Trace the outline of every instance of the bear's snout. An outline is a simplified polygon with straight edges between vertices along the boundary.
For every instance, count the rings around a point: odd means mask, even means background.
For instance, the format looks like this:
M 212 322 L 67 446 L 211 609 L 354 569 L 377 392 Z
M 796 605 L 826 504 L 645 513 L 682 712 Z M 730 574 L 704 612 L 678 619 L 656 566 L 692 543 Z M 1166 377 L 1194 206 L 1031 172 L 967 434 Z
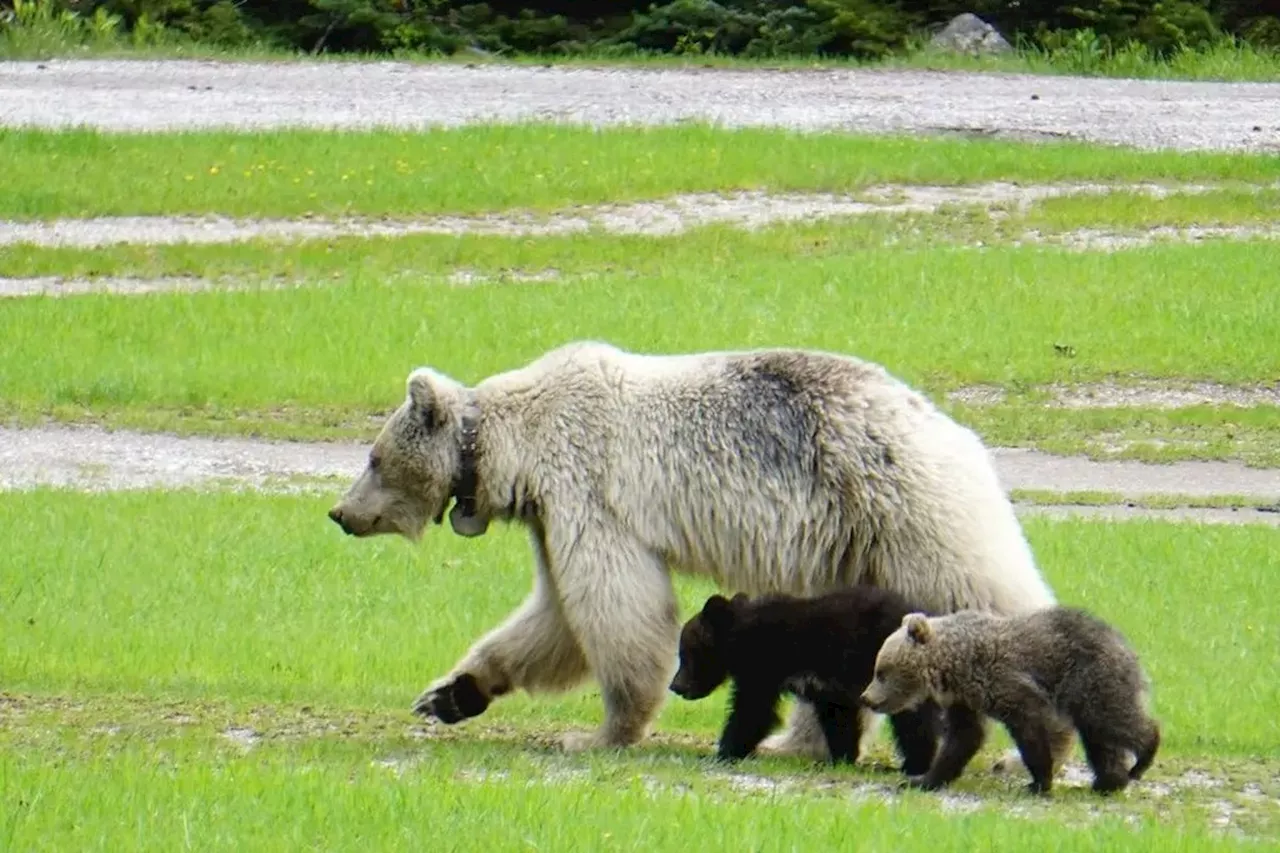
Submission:
M 670 691 L 683 698 L 688 698 L 692 687 L 688 684 L 688 680 L 679 674 L 672 680 L 669 686 Z
M 328 517 L 334 522 L 348 535 L 353 535 L 353 531 L 344 517 L 342 510 L 339 506 L 334 506 L 328 513 Z

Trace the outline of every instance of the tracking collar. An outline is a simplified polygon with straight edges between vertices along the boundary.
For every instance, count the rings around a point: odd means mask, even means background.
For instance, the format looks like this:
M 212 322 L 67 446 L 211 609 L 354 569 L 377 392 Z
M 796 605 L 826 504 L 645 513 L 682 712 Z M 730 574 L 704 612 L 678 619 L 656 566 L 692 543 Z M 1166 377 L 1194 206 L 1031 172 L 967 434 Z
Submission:
M 452 489 L 456 502 L 455 511 L 466 517 L 474 517 L 477 513 L 477 498 L 478 476 L 477 471 L 479 414 L 478 407 L 471 403 L 461 418 L 461 442 L 458 469 Z

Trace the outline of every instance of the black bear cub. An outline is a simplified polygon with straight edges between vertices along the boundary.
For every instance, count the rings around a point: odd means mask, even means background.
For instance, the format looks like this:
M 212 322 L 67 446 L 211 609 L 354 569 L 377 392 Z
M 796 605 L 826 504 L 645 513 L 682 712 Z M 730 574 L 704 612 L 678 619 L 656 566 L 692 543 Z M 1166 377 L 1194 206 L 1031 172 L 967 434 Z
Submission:
M 919 610 L 895 592 L 862 584 L 810 599 L 778 594 L 752 599 L 741 593 L 730 599 L 715 594 L 706 601 L 702 610 L 682 627 L 679 645 L 679 668 L 669 687 L 676 694 L 691 701 L 706 697 L 728 678 L 733 682 L 731 709 L 718 744 L 718 757 L 731 761 L 747 757 L 778 724 L 777 705 L 784 691 L 814 704 L 833 762 L 857 761 L 865 713 L 859 709 L 859 696 L 872 680 L 876 657 L 883 641 L 900 626 L 905 615 Z M 923 773 L 932 765 L 938 741 L 941 711 L 933 702 L 927 702 L 889 717 L 903 763 L 902 772 L 912 775 Z

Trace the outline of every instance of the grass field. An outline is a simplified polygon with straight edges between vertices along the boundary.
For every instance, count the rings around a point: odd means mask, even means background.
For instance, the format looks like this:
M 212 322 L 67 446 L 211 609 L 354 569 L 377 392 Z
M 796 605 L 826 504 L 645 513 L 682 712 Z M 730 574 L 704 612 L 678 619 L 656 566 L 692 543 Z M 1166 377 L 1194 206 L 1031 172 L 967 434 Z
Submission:
M 468 213 L 513 207 L 545 209 L 572 204 L 654 198 L 680 192 L 744 189 L 853 191 L 879 183 L 969 183 L 997 179 L 1040 182 L 1082 180 L 1280 181 L 1280 164 L 1275 157 L 1195 152 L 1148 153 L 1084 144 L 1041 146 L 986 140 L 885 138 L 748 129 L 729 132 L 702 124 L 673 127 L 596 130 L 552 125 L 480 126 L 409 133 L 392 131 L 348 132 L 300 131 L 115 134 L 21 130 L 0 130 L 0 160 L 22 166 L 6 174 L 6 191 L 0 198 L 0 217 L 23 219 L 63 216 L 206 213 L 264 216 L 315 214 L 417 215 L 439 212 Z
M 27 422 L 47 416 L 210 432 L 241 431 L 285 437 L 372 437 L 375 415 L 397 404 L 409 368 L 426 362 L 471 382 L 573 338 L 600 338 L 648 352 L 779 344 L 856 351 L 938 396 L 966 384 L 991 383 L 1011 390 L 1002 406 L 953 408 L 992 442 L 1079 451 L 1119 434 L 1134 457 L 1189 455 L 1265 462 L 1275 458 L 1280 415 L 1274 407 L 1072 410 L 1045 408 L 1027 386 L 1051 382 L 1079 383 L 1130 376 L 1266 383 L 1279 374 L 1280 290 L 1270 286 L 1280 259 L 1280 245 L 1270 241 L 1157 246 L 1116 253 L 1081 253 L 1049 247 L 993 245 L 981 250 L 939 243 L 939 235 L 990 228 L 943 215 L 949 227 L 914 219 L 915 243 L 883 250 L 897 226 L 887 220 L 781 227 L 754 236 L 715 227 L 672 238 L 456 238 L 437 236 L 200 248 L 15 251 L 8 275 L 20 271 L 201 275 L 326 282 L 322 287 L 160 294 L 137 298 L 101 295 L 0 300 L 0 358 L 28 369 L 0 374 L 0 410 Z M 540 283 L 455 286 L 441 279 L 458 268 L 499 276 L 512 269 L 552 270 L 559 280 Z
M 781 345 L 833 348 L 882 362 L 995 444 L 1148 459 L 1213 458 L 1280 466 L 1280 405 L 1132 403 L 1102 408 L 1055 406 L 1050 388 L 1143 380 L 1160 388 L 1195 379 L 1268 390 L 1280 374 L 1280 242 L 1244 237 L 1081 251 L 1069 239 L 1086 231 L 1143 237 L 1156 227 L 1280 228 L 1280 159 L 1264 156 L 1143 153 L 1100 147 L 721 131 L 694 125 L 655 130 L 486 127 L 424 133 L 109 134 L 0 131 L 2 221 L 121 215 L 416 218 L 471 215 L 543 221 L 566 208 L 742 190 L 861 194 L 878 185 L 1112 183 L 1109 195 L 945 204 L 934 212 L 884 212 L 747 229 L 716 223 L 665 236 L 422 235 L 82 248 L 0 244 L 0 294 L 8 277 L 195 279 L 211 289 L 129 296 L 112 293 L 0 298 L 0 422 L 33 425 L 49 419 L 174 432 L 369 439 L 419 363 L 472 382 L 574 338 L 599 338 L 647 352 Z M 1087 605 L 1125 630 L 1150 668 L 1166 742 L 1147 783 L 1106 802 L 1068 782 L 1050 802 L 1033 801 L 989 765 L 1009 741 L 1001 732 L 949 794 L 898 793 L 884 737 L 864 767 L 835 769 L 766 757 L 729 771 L 707 760 L 724 713 L 724 691 L 702 702 L 668 701 L 651 742 L 625 754 L 562 755 L 553 741 L 599 722 L 601 701 L 593 686 L 559 697 L 508 697 L 468 724 L 451 728 L 414 719 L 409 702 L 529 590 L 531 560 L 523 534 L 503 529 L 471 541 L 433 530 L 422 544 L 347 539 L 323 515 L 344 482 L 318 494 L 0 492 L 0 849 L 292 849 L 969 850 L 985 847 L 1057 850 L 1274 848 L 1280 832 L 1278 532 L 1271 528 L 1028 520 L 1025 529 L 1060 599 Z M 1258 505 L 1262 497 L 1150 496 L 1147 504 Z M 1115 503 L 1117 495 L 1027 493 L 1024 502 Z M 685 614 L 711 591 L 704 582 L 679 581 Z M 995 403 L 947 397 L 976 385 L 1001 391 Z M 1160 183 L 1171 193 L 1155 198 L 1129 185 Z
M 201 847 L 318 843 L 330 850 L 363 844 L 433 843 L 448 849 L 480 850 L 483 843 L 674 849 L 691 841 L 675 829 L 714 822 L 718 829 L 697 842 L 715 849 L 785 849 L 858 841 L 874 845 L 1033 843 L 1060 849 L 1131 842 L 1135 822 L 1147 841 L 1205 850 L 1208 813 L 1244 791 L 1232 826 L 1251 835 L 1280 831 L 1277 741 L 1277 610 L 1270 581 L 1280 566 L 1271 529 L 1193 528 L 1159 523 L 1031 522 L 1027 530 L 1048 578 L 1064 601 L 1085 603 L 1120 626 L 1139 648 L 1157 686 L 1154 706 L 1166 729 L 1164 751 L 1147 784 L 1090 816 L 1099 803 L 1085 792 L 1063 788 L 1056 805 L 1030 803 L 1015 789 L 1020 780 L 991 775 L 990 761 L 1008 740 L 997 736 L 948 799 L 888 794 L 888 743 L 879 743 L 870 768 L 816 769 L 782 758 L 754 760 L 731 775 L 705 763 L 723 715 L 724 690 L 701 702 L 668 701 L 653 743 L 623 757 L 558 755 L 548 743 L 560 731 L 591 728 L 599 718 L 599 697 L 591 686 L 562 697 L 510 697 L 463 727 L 445 729 L 416 723 L 405 709 L 415 694 L 523 597 L 530 578 L 525 538 L 508 529 L 472 542 L 435 532 L 417 549 L 401 541 L 348 541 L 323 517 L 331 496 L 268 496 L 228 493 L 142 492 L 111 496 L 42 491 L 0 495 L 0 537 L 11 544 L 0 594 L 1 663 L 7 696 L 0 699 L 0 797 L 12 807 L 6 828 L 12 849 L 37 849 L 42 835 L 73 846 L 170 848 L 193 836 Z M 686 614 L 711 590 L 703 582 L 680 580 Z M 1198 792 L 1178 780 L 1207 772 L 1227 787 Z M 1062 813 L 1083 827 L 1066 833 L 1054 823 Z M 753 794 L 734 790 L 734 779 L 763 789 Z

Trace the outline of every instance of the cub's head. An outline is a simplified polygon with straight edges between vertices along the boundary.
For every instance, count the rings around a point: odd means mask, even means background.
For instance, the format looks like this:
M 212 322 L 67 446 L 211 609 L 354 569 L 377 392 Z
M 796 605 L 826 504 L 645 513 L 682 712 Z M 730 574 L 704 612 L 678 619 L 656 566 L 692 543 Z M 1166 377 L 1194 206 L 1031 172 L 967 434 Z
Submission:
M 391 414 L 373 445 L 364 471 L 328 515 L 347 534 L 362 537 L 381 534 L 393 534 L 417 541 L 430 518 L 441 523 L 461 467 L 462 421 L 468 391 L 459 383 L 428 368 L 419 368 L 408 376 L 406 400 Z M 486 520 L 460 519 L 450 516 L 455 530 L 467 536 L 485 532 Z
M 694 700 L 706 697 L 728 678 L 732 633 L 748 600 L 746 595 L 741 593 L 730 599 L 718 594 L 710 597 L 705 603 L 703 609 L 682 627 L 679 644 L 679 668 L 670 685 L 670 690 L 685 699 Z
M 928 675 L 931 653 L 936 642 L 935 632 L 929 618 L 921 613 L 912 613 L 905 616 L 899 628 L 884 641 L 877 655 L 873 680 L 861 695 L 861 704 L 878 713 L 893 714 L 915 707 L 929 697 L 930 688 Z

